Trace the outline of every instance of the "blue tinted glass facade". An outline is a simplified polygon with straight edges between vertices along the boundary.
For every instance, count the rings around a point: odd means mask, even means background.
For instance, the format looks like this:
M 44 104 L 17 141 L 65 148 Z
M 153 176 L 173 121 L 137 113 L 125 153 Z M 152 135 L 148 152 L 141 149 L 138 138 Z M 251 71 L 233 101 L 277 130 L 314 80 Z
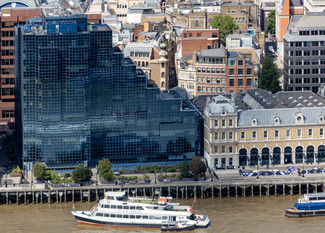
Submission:
M 175 90 L 161 92 L 157 86 L 149 82 L 142 70 L 136 68 L 132 61 L 123 57 L 123 53 L 118 48 L 112 47 L 112 33 L 108 26 L 102 25 L 89 25 L 85 28 L 86 16 L 78 16 L 60 21 L 60 17 L 47 18 L 40 28 L 25 32 L 23 26 L 16 29 L 17 121 L 17 131 L 21 140 L 21 154 L 26 169 L 30 169 L 35 161 L 43 161 L 49 168 L 58 169 L 72 168 L 78 163 L 93 165 L 104 157 L 108 158 L 114 163 L 138 163 L 172 161 L 181 161 L 185 158 L 189 158 L 201 152 L 201 119 L 198 113 L 187 99 L 182 97 L 179 91 Z M 50 28 L 50 32 L 46 32 L 46 28 Z

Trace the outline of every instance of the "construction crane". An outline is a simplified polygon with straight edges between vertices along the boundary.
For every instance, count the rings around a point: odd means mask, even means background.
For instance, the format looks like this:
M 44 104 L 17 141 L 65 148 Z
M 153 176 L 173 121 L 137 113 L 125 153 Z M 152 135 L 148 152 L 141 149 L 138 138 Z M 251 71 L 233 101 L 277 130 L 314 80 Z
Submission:
M 35 17 L 36 18 L 28 19 L 28 20 L 24 26 L 24 30 L 25 32 L 30 31 L 31 31 L 31 29 L 35 24 L 41 17 L 43 15 L 39 15 Z

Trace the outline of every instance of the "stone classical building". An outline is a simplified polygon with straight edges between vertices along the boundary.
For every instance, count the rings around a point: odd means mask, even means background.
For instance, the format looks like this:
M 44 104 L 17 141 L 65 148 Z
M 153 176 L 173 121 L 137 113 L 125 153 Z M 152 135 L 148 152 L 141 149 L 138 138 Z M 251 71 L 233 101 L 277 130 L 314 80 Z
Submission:
M 206 97 L 206 105 L 204 111 L 204 154 L 209 166 L 213 168 L 217 165 L 223 166 L 234 165 L 232 166 L 261 165 L 274 165 L 297 164 L 321 162 L 325 162 L 325 148 L 324 139 L 325 117 L 325 102 L 323 98 L 311 92 L 280 92 L 275 95 L 266 91 L 257 88 L 246 93 L 242 100 L 232 98 L 230 99 L 220 95 L 213 97 Z M 194 103 L 203 103 L 199 98 Z

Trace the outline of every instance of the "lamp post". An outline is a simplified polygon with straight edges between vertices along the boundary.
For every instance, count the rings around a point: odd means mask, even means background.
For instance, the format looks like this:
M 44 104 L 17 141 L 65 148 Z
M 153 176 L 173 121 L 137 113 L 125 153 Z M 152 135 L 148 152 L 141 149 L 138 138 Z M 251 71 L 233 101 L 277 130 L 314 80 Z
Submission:
M 98 164 L 96 164 L 96 187 L 98 184 Z
M 303 154 L 303 165 L 302 178 L 306 177 L 303 175 L 305 174 L 304 165 L 306 158 L 305 154 Z
M 156 176 L 156 170 L 154 170 L 155 178 L 155 185 L 157 183 Z
M 261 159 L 259 155 L 257 157 L 257 174 L 256 179 L 259 180 L 260 178 L 260 172 L 258 168 L 259 162 L 260 164 L 260 159 Z

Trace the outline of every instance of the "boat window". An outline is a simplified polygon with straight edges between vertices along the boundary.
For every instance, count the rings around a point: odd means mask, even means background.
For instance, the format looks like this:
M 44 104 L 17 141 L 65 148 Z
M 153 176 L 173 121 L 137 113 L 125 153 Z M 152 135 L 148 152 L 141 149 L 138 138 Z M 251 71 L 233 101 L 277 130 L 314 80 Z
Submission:
M 143 215 L 143 219 L 148 219 L 148 216 L 147 215 Z
M 104 208 L 104 205 L 103 204 L 99 207 Z
M 117 218 L 122 218 L 122 215 L 121 214 L 117 214 Z
M 129 217 L 134 219 L 135 217 L 135 215 L 129 215 L 131 216 Z
M 135 210 L 135 206 L 130 206 L 131 211 L 132 210 Z
M 116 216 L 116 214 L 111 214 L 110 216 L 111 218 L 115 218 Z
M 161 216 L 155 216 L 156 221 L 157 220 L 161 220 Z
M 129 209 L 129 206 L 123 206 L 123 209 Z
M 114 200 L 114 197 L 108 196 L 105 198 L 108 200 Z
M 105 205 L 105 208 L 110 208 L 110 205 Z
M 153 207 L 154 210 L 158 210 L 158 207 L 156 206 Z
M 310 197 L 309 200 L 317 200 L 317 197 Z
M 116 209 L 116 205 L 111 205 L 111 209 Z
M 139 219 L 141 218 L 141 215 L 136 215 L 136 218 Z
M 149 216 L 149 219 L 155 219 L 155 217 L 153 216 Z
M 129 216 L 127 215 L 123 215 L 123 218 L 129 218 Z
M 103 217 L 103 213 L 96 213 L 96 216 Z
M 123 201 L 121 200 L 126 200 L 126 196 L 121 196 L 123 197 L 116 197 L 116 200 Z
M 117 209 L 122 209 L 122 206 L 118 205 L 120 206 L 117 206 Z
M 162 216 L 162 220 L 168 220 L 168 216 Z
M 139 210 L 144 210 L 144 208 L 140 206 L 137 206 L 136 209 Z
M 105 212 L 104 217 L 109 217 L 109 215 L 110 214 L 106 213 Z
M 325 200 L 325 197 L 319 197 L 318 200 Z

